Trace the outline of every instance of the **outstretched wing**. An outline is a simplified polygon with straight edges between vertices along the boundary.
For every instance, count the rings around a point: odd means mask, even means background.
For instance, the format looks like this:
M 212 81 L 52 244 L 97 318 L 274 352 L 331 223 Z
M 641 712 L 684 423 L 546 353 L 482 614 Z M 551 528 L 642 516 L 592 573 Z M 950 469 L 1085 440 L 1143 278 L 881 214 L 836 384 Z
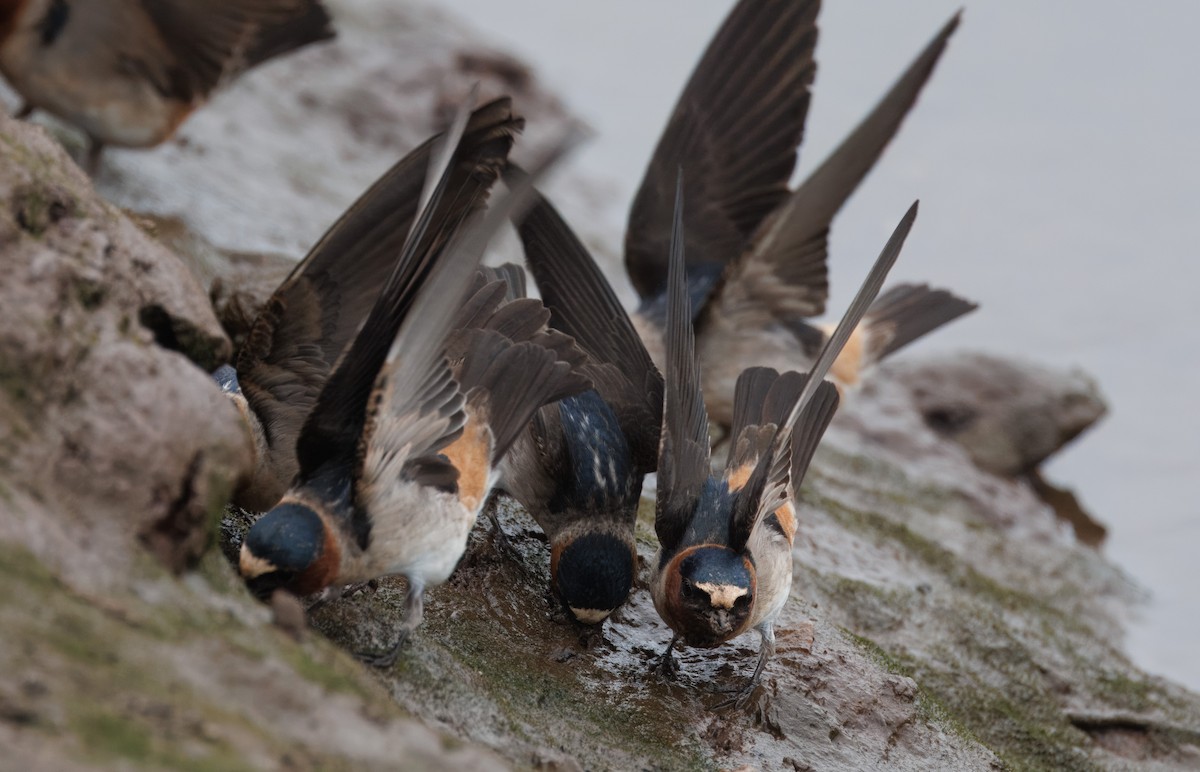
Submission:
M 804 128 L 815 70 L 814 53 L 818 0 L 740 0 L 711 41 L 679 99 L 658 144 L 631 208 L 625 246 L 626 268 L 643 302 L 667 293 L 673 193 L 679 169 L 683 171 L 688 210 L 684 217 L 683 234 L 690 284 L 699 285 L 695 293 L 703 300 L 728 263 L 739 256 L 762 219 L 786 198 Z
M 438 181 L 404 244 L 394 268 L 359 333 L 327 381 L 304 424 L 296 446 L 301 480 L 309 478 L 325 465 L 352 465 L 365 424 L 368 398 L 399 329 L 413 307 L 443 248 L 469 216 L 483 206 L 489 186 L 498 176 L 512 142 L 511 135 L 488 137 L 476 146 L 461 145 L 464 114 L 442 140 L 444 146 L 435 154 L 429 177 Z M 415 386 L 424 384 L 424 372 Z
M 516 187 L 492 205 L 486 216 L 476 212 L 473 224 L 459 230 L 431 270 L 428 279 L 388 349 L 386 361 L 373 397 L 362 441 L 363 480 L 386 484 L 396 473 L 425 484 L 438 484 L 457 475 L 448 461 L 435 454 L 458 436 L 466 418 L 461 409 L 466 399 L 474 397 L 470 386 L 458 386 L 444 353 L 446 341 L 460 313 L 460 300 L 476 279 L 475 273 L 488 241 L 517 209 L 527 204 L 532 190 L 532 181 Z M 570 368 L 557 360 L 555 352 L 527 341 L 516 344 L 489 328 L 468 345 L 466 367 L 488 371 L 494 363 L 485 355 L 497 338 L 507 344 L 504 350 L 523 347 L 536 350 L 551 362 L 550 367 Z M 493 430 L 490 439 L 472 436 L 468 440 L 488 445 L 467 456 L 488 466 L 495 460 L 490 457 L 502 438 Z M 567 150 L 564 142 L 541 163 L 537 175 L 543 174 Z M 477 376 L 464 371 L 461 378 L 469 384 Z M 487 477 L 489 469 L 474 470 Z M 524 420 L 534 411 L 530 407 Z
M 357 334 L 401 254 L 412 225 L 432 153 L 438 140 L 434 138 L 417 148 L 391 168 L 340 217 L 272 295 L 256 319 L 237 361 L 238 378 L 248 403 L 259 418 L 273 453 L 294 454 L 299 432 L 337 361 Z M 504 97 L 479 108 L 469 117 L 462 145 L 491 153 L 494 145 L 508 143 L 523 123 L 512 115 L 510 100 Z M 474 163 L 470 154 L 460 156 L 460 163 Z
M 676 187 L 676 202 L 670 252 L 667 318 L 665 333 L 666 357 L 665 392 L 658 471 L 658 485 L 655 527 L 663 552 L 668 553 L 677 548 L 694 513 L 705 483 L 709 477 L 709 439 L 707 415 L 701 391 L 696 360 L 689 298 L 685 279 L 682 207 L 683 188 L 681 178 Z
M 960 21 L 956 13 L 917 57 L 873 110 L 835 150 L 762 224 L 754 235 L 751 246 L 727 275 L 714 313 L 727 315 L 741 312 L 766 313 L 781 321 L 824 314 L 828 293 L 827 265 L 828 249 L 827 242 L 831 221 L 880 157 L 918 97 Z
M 914 201 L 890 237 L 838 325 L 828 339 L 810 369 L 808 380 L 784 425 L 791 426 L 803 411 L 861 320 L 877 296 L 888 273 L 898 257 L 917 215 L 918 203 Z
M 319 0 L 141 0 L 140 4 L 149 16 L 166 49 L 174 59 L 174 66 L 167 67 L 164 95 L 188 102 L 204 97 L 220 84 L 262 61 L 311 43 L 333 37 L 334 33 L 329 15 Z
M 621 432 L 627 442 L 637 473 L 643 475 L 654 470 L 657 464 L 663 395 L 663 381 L 625 311 L 604 275 L 585 247 L 551 204 L 543 197 L 537 196 L 517 226 L 527 259 L 544 303 L 551 311 L 551 326 L 573 337 L 588 354 L 590 361 L 584 369 L 600 396 L 614 412 Z M 516 179 L 520 174 L 510 168 L 505 179 Z

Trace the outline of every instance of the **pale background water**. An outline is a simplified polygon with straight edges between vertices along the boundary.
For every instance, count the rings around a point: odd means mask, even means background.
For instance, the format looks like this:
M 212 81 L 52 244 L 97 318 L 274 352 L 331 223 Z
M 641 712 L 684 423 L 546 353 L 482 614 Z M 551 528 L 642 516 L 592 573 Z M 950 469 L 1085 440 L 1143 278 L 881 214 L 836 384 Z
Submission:
M 921 215 L 893 277 L 940 283 L 981 302 L 981 310 L 911 349 L 924 352 L 972 347 L 1082 367 L 1097 376 L 1112 408 L 1104 422 L 1049 466 L 1050 478 L 1075 488 L 1090 511 L 1111 527 L 1106 553 L 1153 593 L 1153 602 L 1130 631 L 1127 647 L 1142 666 L 1200 689 L 1200 608 L 1195 595 L 1200 577 L 1200 522 L 1192 490 L 1200 471 L 1200 362 L 1200 310 L 1195 303 L 1200 276 L 1200 86 L 1200 57 L 1194 37 L 1200 26 L 1200 3 L 1183 0 L 1134 5 L 1107 0 L 985 0 L 965 7 L 964 22 L 900 136 L 834 225 L 831 253 L 832 309 L 842 308 L 909 202 L 921 198 Z M 598 132 L 574 161 L 611 185 L 629 202 L 662 126 L 695 61 L 733 3 L 729 0 L 618 0 L 584 4 L 547 0 L 441 0 L 444 5 L 523 58 Z M 799 169 L 803 176 L 850 130 L 959 5 L 937 0 L 920 3 L 827 2 L 820 15 L 819 67 Z M 613 249 L 624 224 L 613 218 Z

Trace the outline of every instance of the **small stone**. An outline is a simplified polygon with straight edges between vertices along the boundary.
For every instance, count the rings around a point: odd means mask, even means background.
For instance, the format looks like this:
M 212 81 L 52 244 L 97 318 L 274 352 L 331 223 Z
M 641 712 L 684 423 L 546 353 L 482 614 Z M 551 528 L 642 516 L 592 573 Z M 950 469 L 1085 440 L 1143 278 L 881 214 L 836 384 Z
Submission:
M 270 605 L 272 612 L 272 622 L 296 641 L 302 640 L 307 626 L 304 606 L 298 597 L 283 590 L 275 590 L 270 599 Z

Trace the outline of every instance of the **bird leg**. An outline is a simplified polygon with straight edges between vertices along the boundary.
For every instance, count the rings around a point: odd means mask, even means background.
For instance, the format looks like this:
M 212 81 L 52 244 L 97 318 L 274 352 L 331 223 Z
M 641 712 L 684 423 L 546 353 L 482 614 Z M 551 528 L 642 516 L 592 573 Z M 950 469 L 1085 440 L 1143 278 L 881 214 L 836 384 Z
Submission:
M 677 663 L 673 655 L 673 649 L 680 636 L 675 633 L 659 661 L 656 665 L 656 668 L 662 676 L 672 679 L 677 675 L 679 668 Z
M 333 596 L 333 587 L 326 587 L 314 595 L 312 600 L 307 607 L 306 612 L 310 615 L 325 605 Z
M 762 639 L 758 659 L 754 672 L 748 682 L 740 688 L 728 690 L 733 696 L 710 707 L 711 711 L 721 711 L 731 708 L 742 709 L 747 703 L 760 682 L 766 663 L 775 652 L 775 639 L 772 622 L 768 621 L 757 627 Z
M 406 613 L 404 621 L 399 627 L 399 636 L 397 642 L 387 650 L 379 654 L 359 653 L 358 658 L 367 664 L 384 669 L 391 668 L 397 660 L 401 649 L 407 641 L 410 635 L 421 623 L 423 619 L 423 595 L 424 587 L 423 583 L 410 577 L 406 602 Z
M 373 579 L 366 582 L 355 583 L 344 586 L 337 594 L 338 599 L 346 599 L 358 593 L 368 590 L 374 591 L 378 589 L 378 581 Z M 311 614 L 325 605 L 335 597 L 335 591 L 333 587 L 326 587 L 314 596 L 306 611 Z
M 351 597 L 357 594 L 368 590 L 377 591 L 379 585 L 377 579 L 372 579 L 365 582 L 360 582 L 347 585 L 342 589 L 340 597 L 344 599 Z
M 502 527 L 493 502 L 486 509 L 487 515 L 492 527 L 491 539 L 496 550 L 502 552 L 513 554 L 515 553 L 510 540 Z

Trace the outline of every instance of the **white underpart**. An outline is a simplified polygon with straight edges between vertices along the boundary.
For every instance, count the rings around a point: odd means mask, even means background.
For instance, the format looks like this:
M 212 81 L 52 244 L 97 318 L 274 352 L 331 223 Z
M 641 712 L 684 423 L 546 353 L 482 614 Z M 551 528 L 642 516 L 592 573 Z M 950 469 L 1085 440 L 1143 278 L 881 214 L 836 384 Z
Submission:
M 570 610 L 576 619 L 585 624 L 597 624 L 601 622 L 609 616 L 611 612 L 609 610 L 591 609 L 570 607 Z

